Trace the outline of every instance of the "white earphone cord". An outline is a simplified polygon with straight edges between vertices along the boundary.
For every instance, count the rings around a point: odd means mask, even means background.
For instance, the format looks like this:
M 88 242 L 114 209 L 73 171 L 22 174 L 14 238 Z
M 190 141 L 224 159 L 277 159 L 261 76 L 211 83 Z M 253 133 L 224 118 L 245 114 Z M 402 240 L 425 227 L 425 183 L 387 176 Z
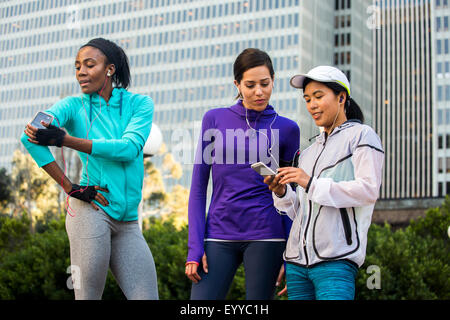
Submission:
M 267 135 L 266 135 L 262 132 L 253 128 L 250 124 L 248 120 L 247 113 L 247 108 L 246 111 L 246 121 L 249 128 L 264 135 L 266 137 L 267 141 L 266 146 L 270 145 L 270 141 Z M 269 147 L 268 150 L 269 154 L 275 162 L 276 163 L 278 168 L 280 167 L 278 162 L 273 155 L 271 149 L 273 148 Z M 273 142 L 272 126 L 276 119 L 278 115 L 279 114 L 275 114 L 275 116 L 269 127 L 271 133 L 272 141 Z M 295 157 L 300 148 L 295 151 L 295 152 L 291 163 L 294 164 Z M 287 213 L 284 213 L 276 208 L 277 211 L 279 215 L 287 215 Z M 293 199 L 289 199 L 294 209 L 295 209 L 295 206 L 292 200 Z M 286 187 L 287 189 L 287 184 Z

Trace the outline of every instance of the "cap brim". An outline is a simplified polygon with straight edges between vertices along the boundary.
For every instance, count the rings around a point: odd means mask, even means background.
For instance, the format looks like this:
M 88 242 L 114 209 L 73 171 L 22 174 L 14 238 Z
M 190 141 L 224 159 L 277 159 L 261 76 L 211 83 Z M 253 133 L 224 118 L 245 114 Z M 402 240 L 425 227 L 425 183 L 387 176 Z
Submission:
M 306 80 L 306 75 L 302 74 L 298 75 L 296 75 L 291 78 L 290 81 L 290 85 L 295 88 L 299 89 L 303 89 L 303 85 L 305 78 Z
M 301 75 L 296 75 L 291 78 L 290 83 L 292 87 L 300 89 L 304 89 L 304 83 L 305 79 L 308 79 L 319 82 L 333 82 L 333 80 L 327 78 L 323 78 L 314 76 L 311 76 L 307 74 L 299 74 Z

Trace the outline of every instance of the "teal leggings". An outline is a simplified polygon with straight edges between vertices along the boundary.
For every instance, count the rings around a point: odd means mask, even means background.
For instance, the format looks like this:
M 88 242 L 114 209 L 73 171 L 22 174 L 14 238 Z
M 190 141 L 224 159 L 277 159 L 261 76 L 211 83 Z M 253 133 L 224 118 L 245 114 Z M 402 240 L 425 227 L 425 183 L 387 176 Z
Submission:
M 286 277 L 288 296 L 288 300 L 353 300 L 355 295 L 355 278 L 358 271 L 356 266 L 346 261 L 340 260 L 334 261 L 324 262 L 312 267 L 307 268 L 289 263 L 286 264 Z

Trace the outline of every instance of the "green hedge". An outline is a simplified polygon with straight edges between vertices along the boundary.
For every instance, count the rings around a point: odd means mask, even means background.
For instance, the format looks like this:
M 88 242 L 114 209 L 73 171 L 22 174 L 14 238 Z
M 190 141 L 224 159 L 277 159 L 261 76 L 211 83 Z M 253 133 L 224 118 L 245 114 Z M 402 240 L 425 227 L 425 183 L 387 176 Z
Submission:
M 369 231 L 366 261 L 359 272 L 356 284 L 356 299 L 450 299 L 450 245 L 447 231 L 450 224 L 450 199 L 448 196 L 441 207 L 428 210 L 426 217 L 417 219 L 404 229 L 393 231 L 389 225 L 372 225 Z M 69 276 L 66 271 L 70 264 L 69 253 L 69 245 L 65 229 L 63 216 L 38 222 L 38 228 L 31 228 L 30 222 L 26 217 L 14 218 L 0 215 L 0 299 L 73 299 L 73 291 L 68 289 L 66 283 Z M 150 247 L 156 264 L 160 299 L 189 299 L 191 283 L 184 275 L 184 265 L 187 248 L 187 226 L 178 231 L 171 222 L 157 219 L 145 220 L 143 234 Z M 245 299 L 245 282 L 242 266 L 238 271 L 228 297 L 230 299 Z M 125 299 L 110 272 L 109 272 L 103 299 Z M 367 273 L 367 268 L 372 265 L 378 266 L 380 273 L 380 289 L 369 289 L 366 283 L 371 282 L 372 274 Z
M 450 223 L 450 199 L 448 195 L 441 208 L 434 208 L 427 211 L 426 217 L 411 221 L 410 225 L 404 229 L 393 231 L 389 225 L 380 226 L 372 225 L 369 231 L 366 260 L 359 272 L 357 279 L 356 299 L 373 299 L 450 299 L 450 244 L 448 230 Z M 366 271 L 371 264 L 380 267 L 381 289 L 367 289 L 367 279 L 371 276 Z

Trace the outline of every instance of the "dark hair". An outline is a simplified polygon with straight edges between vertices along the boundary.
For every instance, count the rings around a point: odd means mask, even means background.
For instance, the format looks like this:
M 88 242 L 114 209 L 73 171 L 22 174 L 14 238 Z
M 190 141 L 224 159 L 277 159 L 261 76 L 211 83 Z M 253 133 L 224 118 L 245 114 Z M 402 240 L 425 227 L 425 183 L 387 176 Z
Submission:
M 112 76 L 112 80 L 113 84 L 117 87 L 121 87 L 126 89 L 130 85 L 131 79 L 130 73 L 129 62 L 128 58 L 123 49 L 113 42 L 109 40 L 102 38 L 96 38 L 91 40 L 86 44 L 80 47 L 80 49 L 84 47 L 89 46 L 94 47 L 98 49 L 105 55 L 107 64 L 115 64 L 115 72 Z
M 333 82 L 320 82 L 322 83 L 333 91 L 336 96 L 342 92 L 346 92 L 346 98 L 344 102 L 345 108 L 345 113 L 348 120 L 352 119 L 356 119 L 361 121 L 361 123 L 364 123 L 364 116 L 362 111 L 358 104 L 354 100 L 354 99 L 349 96 L 347 90 L 341 85 L 337 83 Z M 303 83 L 303 88 L 306 88 L 307 84 L 308 84 L 313 80 L 309 78 L 306 78 Z
M 233 66 L 234 75 L 234 79 L 239 83 L 240 83 L 243 77 L 244 72 L 252 68 L 264 65 L 269 69 L 269 72 L 272 79 L 274 78 L 274 71 L 272 62 L 268 54 L 265 52 L 256 48 L 247 48 L 240 53 L 236 59 Z

